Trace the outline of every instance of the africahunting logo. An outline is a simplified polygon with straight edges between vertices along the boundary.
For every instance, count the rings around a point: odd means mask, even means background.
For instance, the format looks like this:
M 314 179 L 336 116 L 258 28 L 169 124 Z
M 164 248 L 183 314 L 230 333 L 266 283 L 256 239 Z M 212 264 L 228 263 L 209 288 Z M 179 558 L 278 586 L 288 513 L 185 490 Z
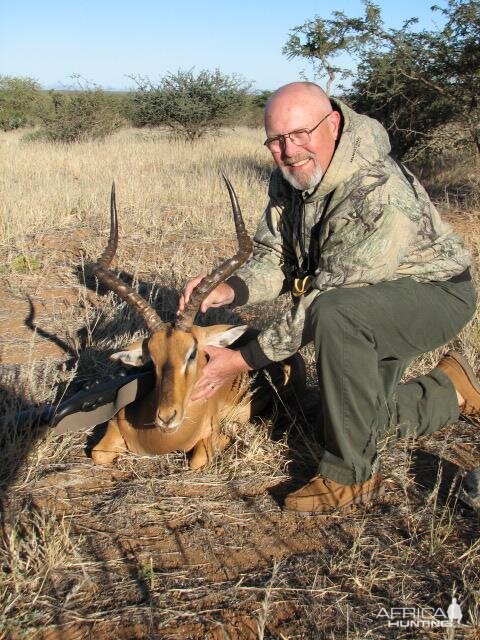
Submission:
M 457 603 L 457 599 L 454 596 L 446 612 L 440 607 L 436 608 L 432 607 L 390 607 L 389 609 L 382 607 L 377 614 L 376 619 L 383 620 L 388 627 L 409 628 L 423 628 L 454 627 L 460 625 L 462 617 L 461 606 Z

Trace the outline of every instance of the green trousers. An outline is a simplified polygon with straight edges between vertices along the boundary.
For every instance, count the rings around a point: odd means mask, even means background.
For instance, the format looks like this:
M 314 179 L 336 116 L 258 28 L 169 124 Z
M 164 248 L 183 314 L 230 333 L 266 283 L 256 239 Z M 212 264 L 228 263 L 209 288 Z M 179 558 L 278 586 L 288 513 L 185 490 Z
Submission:
M 400 437 L 412 433 L 420 435 L 432 433 L 458 419 L 459 413 L 455 390 L 449 378 L 438 367 L 426 374 L 400 385 L 400 379 L 413 359 L 452 340 L 472 317 L 475 311 L 476 297 L 475 290 L 469 278 L 457 277 L 456 281 L 420 283 L 408 278 L 355 288 L 341 288 L 321 293 L 310 308 L 305 333 L 314 340 L 319 387 L 321 396 L 320 436 L 325 452 L 319 466 L 319 473 L 343 484 L 363 482 L 370 477 L 377 452 L 378 440 L 395 428 Z

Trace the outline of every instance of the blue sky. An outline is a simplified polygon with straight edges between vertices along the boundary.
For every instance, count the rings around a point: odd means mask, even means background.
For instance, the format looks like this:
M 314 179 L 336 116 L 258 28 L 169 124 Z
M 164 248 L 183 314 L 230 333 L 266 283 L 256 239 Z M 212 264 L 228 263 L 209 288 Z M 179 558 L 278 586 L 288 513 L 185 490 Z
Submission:
M 71 84 L 70 76 L 75 73 L 106 88 L 130 88 L 134 83 L 126 76 L 139 74 L 155 80 L 167 72 L 182 69 L 220 68 L 223 73 L 236 73 L 253 82 L 256 89 L 273 89 L 285 83 L 298 79 L 302 69 L 310 70 L 304 61 L 288 60 L 281 52 L 290 29 L 316 16 L 329 17 L 333 10 L 343 10 L 349 15 L 361 16 L 362 8 L 360 0 L 304 0 L 300 2 L 277 0 L 196 1 L 192 0 L 138 0 L 134 1 L 116 0 L 62 0 L 18 0 L 14 2 L 3 2 L 0 11 L 0 74 L 34 77 L 47 88 Z M 407 0 L 396 2 L 380 0 L 386 26 L 399 27 L 405 18 L 417 16 L 422 27 L 430 28 L 442 21 L 440 15 L 429 10 L 434 0 Z

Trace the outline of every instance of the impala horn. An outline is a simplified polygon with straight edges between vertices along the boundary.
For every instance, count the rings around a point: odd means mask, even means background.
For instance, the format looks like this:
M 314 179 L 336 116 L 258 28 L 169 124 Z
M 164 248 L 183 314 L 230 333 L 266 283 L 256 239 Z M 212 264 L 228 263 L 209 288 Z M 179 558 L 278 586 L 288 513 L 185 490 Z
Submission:
M 158 331 L 166 324 L 160 318 L 154 309 L 132 288 L 115 275 L 109 268 L 117 249 L 118 243 L 118 227 L 117 212 L 115 194 L 115 182 L 112 183 L 110 210 L 111 215 L 110 220 L 110 236 L 107 246 L 102 254 L 93 267 L 93 272 L 97 279 L 130 305 L 142 316 L 148 328 L 152 332 Z
M 231 258 L 227 260 L 217 267 L 198 284 L 193 290 L 189 300 L 183 312 L 178 315 L 175 323 L 175 327 L 188 333 L 191 329 L 196 315 L 203 301 L 217 285 L 224 281 L 231 275 L 247 260 L 251 253 L 253 248 L 252 242 L 246 230 L 236 194 L 228 178 L 222 173 L 223 178 L 226 184 L 230 197 L 239 248 L 238 252 Z

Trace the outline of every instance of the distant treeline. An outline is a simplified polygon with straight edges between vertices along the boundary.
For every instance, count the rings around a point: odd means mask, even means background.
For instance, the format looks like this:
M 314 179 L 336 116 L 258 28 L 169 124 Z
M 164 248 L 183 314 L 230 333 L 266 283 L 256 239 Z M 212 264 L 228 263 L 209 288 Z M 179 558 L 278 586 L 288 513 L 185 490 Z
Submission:
M 91 139 L 101 139 L 123 126 L 144 127 L 167 127 L 174 135 L 190 140 L 194 140 L 221 127 L 243 125 L 255 127 L 262 125 L 263 107 L 271 92 L 267 91 L 252 91 L 250 84 L 235 75 L 222 74 L 219 70 L 185 71 L 181 70 L 174 74 L 168 74 L 156 83 L 146 78 L 138 76 L 132 78 L 136 86 L 133 90 L 122 92 L 105 90 L 76 76 L 72 86 L 63 90 L 44 90 L 36 80 L 26 77 L 0 76 L 0 128 L 5 131 L 28 127 L 37 127 L 28 137 L 68 143 Z

